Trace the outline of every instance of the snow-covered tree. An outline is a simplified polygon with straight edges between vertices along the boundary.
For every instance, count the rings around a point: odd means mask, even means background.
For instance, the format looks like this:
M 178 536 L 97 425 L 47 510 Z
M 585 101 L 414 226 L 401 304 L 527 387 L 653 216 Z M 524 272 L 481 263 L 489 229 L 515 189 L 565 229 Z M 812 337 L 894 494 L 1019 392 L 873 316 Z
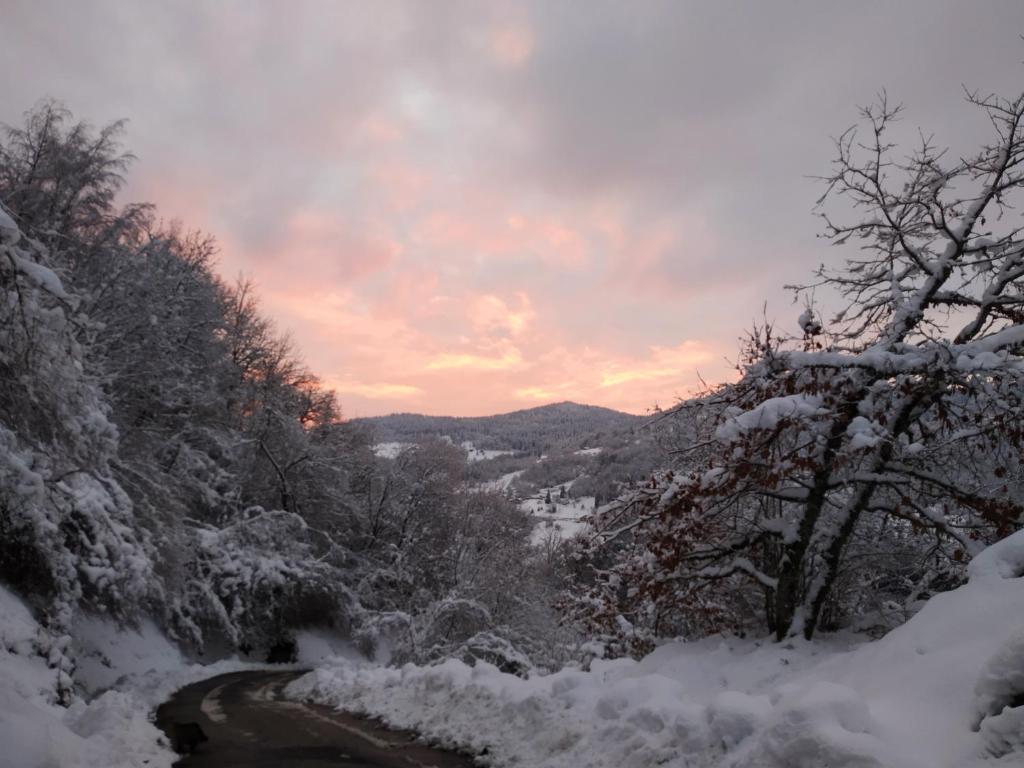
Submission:
M 115 204 L 131 156 L 121 151 L 119 122 L 95 131 L 55 103 L 45 102 L 27 115 L 23 127 L 8 128 L 0 145 L 0 197 L 11 210 L 2 268 L 9 320 L 3 352 L 12 376 L 4 376 L 0 418 L 13 449 L 32 445 L 35 458 L 20 461 L 44 481 L 56 472 L 43 525 L 28 527 L 27 483 L 3 476 L 0 491 L 7 499 L 0 522 L 8 533 L 5 569 L 22 590 L 35 595 L 58 592 L 63 624 L 78 607 L 113 610 L 129 619 L 143 596 L 160 596 L 172 628 L 201 645 L 203 627 L 232 638 L 244 626 L 224 627 L 215 614 L 182 596 L 196 594 L 210 578 L 209 568 L 196 566 L 209 525 L 231 529 L 253 503 L 295 512 L 294 474 L 302 463 L 323 471 L 301 485 L 306 498 L 336 497 L 323 489 L 339 476 L 326 470 L 315 431 L 337 420 L 333 396 L 319 388 L 287 343 L 259 313 L 245 286 L 225 286 L 213 272 L 216 246 L 210 237 L 159 223 L 150 206 Z M 246 595 L 267 612 L 280 608 L 267 593 L 241 592 L 229 617 L 250 615 L 256 605 L 240 606 Z M 250 559 L 271 559 L 283 544 L 268 537 L 247 541 Z M 129 542 L 143 553 L 107 573 L 107 562 L 132 555 Z M 315 562 L 325 569 L 325 551 L 335 549 L 318 540 Z M 97 538 L 118 533 L 126 542 L 116 547 Z M 110 591 L 133 578 L 134 594 Z M 301 568 L 283 571 L 299 581 Z
M 321 537 L 297 514 L 254 507 L 244 511 L 237 520 L 226 526 L 199 526 L 196 531 L 197 545 L 187 563 L 191 573 L 181 593 L 169 596 L 176 630 L 192 635 L 188 639 L 200 646 L 209 641 L 211 635 L 219 636 L 236 646 L 246 645 L 265 649 L 284 638 L 292 628 L 309 624 L 344 625 L 358 609 L 351 594 L 340 581 L 338 572 L 329 559 L 317 556 L 322 549 Z
M 90 320 L 78 312 L 79 298 L 68 292 L 51 266 L 44 247 L 23 235 L 10 216 L 0 207 L 0 578 L 28 595 L 59 645 L 79 605 L 130 617 L 147 598 L 154 596 L 152 549 L 145 532 L 136 528 L 132 502 L 109 470 L 117 448 L 117 431 L 108 418 L 109 410 L 95 382 L 84 373 L 82 349 L 76 340 L 76 328 Z M 58 690 L 68 691 L 70 666 L 57 646 L 50 656 L 59 673 Z
M 614 627 L 657 635 L 766 624 L 778 638 L 801 633 L 809 638 L 828 616 L 833 621 L 856 607 L 836 604 L 867 573 L 894 561 L 885 554 L 909 545 L 933 574 L 949 569 L 1024 522 L 1020 456 L 1024 401 L 1024 231 L 1018 210 L 1024 194 L 1024 96 L 1011 101 L 968 94 L 992 125 L 993 139 L 968 157 L 940 152 L 928 137 L 905 158 L 888 138 L 899 112 L 885 101 L 862 111 L 867 131 L 852 129 L 839 138 L 837 159 L 822 202 L 837 195 L 863 215 L 845 223 L 824 214 L 825 236 L 835 244 L 855 244 L 858 250 L 837 266 L 822 266 L 813 290 L 834 289 L 843 306 L 826 326 L 811 307 L 800 317 L 801 337 L 778 337 L 769 325 L 754 331 L 745 350 L 740 380 L 679 408 L 702 426 L 701 437 L 677 471 L 664 473 L 596 519 L 595 545 L 615 554 L 605 568 L 596 558 L 584 613 Z M 901 579 L 898 566 L 884 575 Z

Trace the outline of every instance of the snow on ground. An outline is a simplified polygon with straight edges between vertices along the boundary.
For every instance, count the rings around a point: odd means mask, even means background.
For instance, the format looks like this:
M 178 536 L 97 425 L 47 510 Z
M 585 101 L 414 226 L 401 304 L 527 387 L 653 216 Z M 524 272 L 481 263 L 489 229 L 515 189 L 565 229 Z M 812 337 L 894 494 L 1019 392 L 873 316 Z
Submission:
M 494 766 L 639 768 L 654 765 L 689 768 L 957 768 L 1024 765 L 1024 630 L 1024 531 L 985 551 L 972 563 L 968 585 L 932 598 L 914 618 L 878 641 L 858 643 L 830 641 L 776 643 L 717 639 L 665 645 L 642 660 L 595 661 L 589 671 L 570 669 L 522 680 L 481 662 L 475 668 L 453 660 L 431 667 L 380 668 L 339 658 L 294 682 L 288 695 L 380 717 L 393 726 L 413 728 L 443 745 L 486 753 L 485 761 Z
M 78 699 L 67 709 L 54 704 L 56 674 L 38 652 L 47 639 L 23 603 L 5 588 L 0 587 L 0 744 L 3 748 L 0 760 L 5 768 L 36 768 L 40 766 L 67 768 L 132 768 L 143 765 L 153 768 L 169 768 L 177 756 L 159 742 L 162 735 L 148 720 L 149 706 L 130 693 L 110 690 L 88 702 Z
M 467 452 L 467 461 L 470 463 L 496 458 L 502 456 L 515 454 L 512 450 L 489 450 L 476 448 L 472 441 L 464 441 L 461 445 Z
M 481 490 L 495 492 L 503 492 L 509 489 L 510 485 L 526 470 L 518 470 L 503 475 L 497 479 L 484 482 L 478 486 Z
M 361 654 L 350 641 L 341 637 L 335 632 L 324 629 L 307 629 L 296 632 L 295 638 L 297 649 L 297 662 L 298 666 L 307 668 L 334 657 L 341 657 L 357 660 L 365 659 L 365 655 Z
M 560 486 L 540 489 L 537 495 L 523 500 L 520 504 L 520 508 L 536 518 L 538 522 L 533 531 L 531 539 L 534 544 L 542 544 L 553 534 L 562 539 L 572 538 L 587 526 L 581 519 L 594 511 L 595 498 L 590 496 L 575 498 L 569 497 L 559 498 L 563 486 L 567 492 L 572 483 L 567 483 Z M 550 497 L 551 502 L 545 501 Z
M 94 695 L 117 685 L 119 681 L 155 672 L 173 673 L 188 665 L 178 649 L 163 634 L 150 619 L 145 620 L 136 628 L 118 628 L 107 619 L 96 616 L 83 615 L 76 617 L 72 632 L 74 640 L 72 648 L 76 664 L 75 678 L 88 695 Z
M 169 768 L 177 758 L 149 717 L 156 707 L 181 687 L 222 673 L 249 669 L 263 669 L 269 666 L 230 658 L 207 665 L 190 663 L 151 621 L 143 621 L 136 629 L 120 627 L 108 618 L 97 616 L 76 616 L 69 650 L 77 665 L 73 676 L 80 695 L 67 709 L 55 704 L 56 674 L 39 651 L 51 642 L 19 598 L 0 585 L 0 747 L 0 765 L 9 768 Z M 313 629 L 297 632 L 298 663 L 294 668 L 311 666 L 330 658 L 361 658 L 352 646 L 330 631 Z M 290 668 L 275 664 L 274 669 Z
M 472 441 L 465 441 L 460 445 L 467 453 L 467 461 L 471 463 L 491 459 L 502 456 L 515 454 L 510 450 L 490 450 L 476 448 Z M 383 442 L 372 445 L 372 449 L 375 455 L 381 458 L 394 459 L 408 448 L 414 445 L 414 443 L 404 442 Z M 443 435 L 440 439 L 451 442 L 451 438 Z
M 576 455 L 595 456 L 600 454 L 604 449 L 601 447 L 594 447 L 592 448 L 586 448 L 575 451 L 574 454 Z
M 377 457 L 389 459 L 395 459 L 405 450 L 412 445 L 411 443 L 399 442 L 385 442 L 372 445 L 372 450 Z
M 206 663 L 195 663 L 187 659 L 160 631 L 151 621 L 143 621 L 137 629 L 120 627 L 104 617 L 86 617 L 76 619 L 74 649 L 77 666 L 75 677 L 88 696 L 95 696 L 110 688 L 130 693 L 152 711 L 181 687 L 221 674 L 245 670 L 307 668 L 330 658 L 363 658 L 349 641 L 330 630 L 313 628 L 296 631 L 297 663 L 290 665 L 269 665 L 256 660 L 233 657 Z

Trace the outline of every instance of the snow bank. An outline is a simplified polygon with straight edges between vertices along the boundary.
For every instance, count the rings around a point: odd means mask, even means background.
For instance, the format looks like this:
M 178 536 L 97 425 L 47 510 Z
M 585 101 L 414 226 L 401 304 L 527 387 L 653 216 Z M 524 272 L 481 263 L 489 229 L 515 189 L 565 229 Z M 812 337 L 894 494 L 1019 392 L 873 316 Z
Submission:
M 589 672 L 570 668 L 551 675 L 523 680 L 481 662 L 472 668 L 454 659 L 433 667 L 378 668 L 338 661 L 292 683 L 287 694 L 377 716 L 396 727 L 414 728 L 442 745 L 486 754 L 491 765 L 560 768 L 575 766 L 642 768 L 653 765 L 682 766 L 740 765 L 777 766 L 810 766 L 879 765 L 884 745 L 867 733 L 872 723 L 863 703 L 846 687 L 816 683 L 793 687 L 776 696 L 738 691 L 742 686 L 751 690 L 776 677 L 787 663 L 799 668 L 815 657 L 814 647 L 795 649 L 708 643 L 666 646 L 643 661 L 596 661 Z M 749 762 L 723 762 L 745 753 L 751 754 Z
M 112 687 L 125 685 L 133 678 L 158 672 L 173 673 L 189 665 L 181 653 L 150 620 L 145 620 L 136 628 L 123 628 L 100 616 L 78 616 L 72 628 L 73 641 L 72 646 L 76 664 L 75 679 L 89 695 L 94 695 Z
M 5 768 L 37 768 L 41 766 L 59 766 L 63 768 L 128 768 L 145 765 L 149 768 L 169 768 L 177 756 L 160 743 L 161 734 L 148 720 L 149 708 L 129 693 L 109 691 L 88 703 L 80 700 L 67 709 L 53 703 L 57 676 L 37 650 L 44 638 L 40 628 L 22 602 L 0 585 L 0 744 L 3 748 L 1 760 Z
M 208 665 L 190 664 L 151 621 L 143 621 L 137 629 L 124 628 L 103 616 L 77 616 L 73 624 L 70 650 L 77 663 L 74 680 L 86 698 L 78 698 L 67 709 L 56 704 L 56 670 L 50 669 L 40 649 L 54 645 L 19 598 L 0 585 L 0 764 L 5 768 L 171 768 L 177 757 L 167 746 L 162 733 L 150 721 L 150 714 L 178 688 L 219 674 L 267 666 L 230 659 Z M 331 653 L 338 657 L 347 648 L 331 637 L 311 632 L 299 634 L 300 651 L 307 663 Z
M 295 633 L 295 640 L 297 648 L 297 664 L 301 667 L 307 667 L 322 663 L 334 657 L 341 657 L 356 660 L 362 660 L 366 657 L 359 652 L 350 640 L 344 637 L 339 633 L 326 629 L 311 628 L 299 630 Z
M 130 696 L 145 714 L 153 710 L 181 687 L 224 673 L 247 670 L 300 668 L 315 663 L 326 656 L 343 656 L 351 652 L 345 644 L 331 635 L 313 630 L 298 633 L 299 664 L 270 666 L 233 657 L 206 664 L 194 663 L 185 658 L 151 620 L 143 620 L 137 628 L 124 628 L 104 616 L 77 616 L 73 626 L 72 650 L 76 661 L 75 681 L 87 696 L 96 696 L 110 692 Z
M 1024 537 L 1020 532 L 1002 540 L 985 549 L 971 560 L 968 566 L 969 581 L 973 584 L 992 583 L 998 587 L 999 581 L 1024 576 Z
M 665 645 L 641 661 L 595 661 L 589 672 L 570 668 L 548 676 L 520 680 L 484 663 L 471 668 L 456 660 L 430 667 L 377 668 L 338 658 L 291 684 L 289 695 L 381 717 L 395 727 L 414 728 L 443 745 L 484 753 L 490 765 L 562 768 L 566 766 L 646 766 L 758 768 L 962 768 L 985 765 L 1024 765 L 1024 582 L 1019 565 L 1024 564 L 1023 532 L 982 553 L 972 566 L 969 584 L 933 598 L 911 621 L 879 640 L 856 645 L 835 640 L 784 644 L 713 640 Z

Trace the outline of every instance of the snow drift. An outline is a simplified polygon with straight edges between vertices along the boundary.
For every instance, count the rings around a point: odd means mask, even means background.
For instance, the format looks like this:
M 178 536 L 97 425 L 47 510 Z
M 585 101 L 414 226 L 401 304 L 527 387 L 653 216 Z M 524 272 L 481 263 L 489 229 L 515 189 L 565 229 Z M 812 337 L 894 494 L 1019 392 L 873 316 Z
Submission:
M 88 703 L 78 698 L 68 709 L 55 704 L 58 674 L 39 653 L 41 641 L 46 641 L 43 632 L 22 602 L 4 588 L 0 587 L 0 708 L 0 740 L 4 768 L 36 768 L 40 766 L 58 766 L 65 768 L 131 768 L 144 765 L 150 768 L 169 768 L 177 756 L 160 743 L 162 735 L 148 719 L 149 707 L 128 692 L 108 690 Z

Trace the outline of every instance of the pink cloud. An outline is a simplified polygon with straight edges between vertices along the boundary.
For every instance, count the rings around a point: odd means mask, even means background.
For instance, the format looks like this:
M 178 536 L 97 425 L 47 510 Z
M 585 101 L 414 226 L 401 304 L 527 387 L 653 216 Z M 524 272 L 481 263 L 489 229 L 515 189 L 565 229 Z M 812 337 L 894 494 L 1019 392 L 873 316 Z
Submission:
M 536 316 L 528 295 L 522 291 L 517 291 L 515 296 L 517 307 L 513 309 L 504 299 L 492 294 L 484 294 L 473 297 L 468 302 L 467 313 L 474 328 L 483 333 L 502 332 L 515 336 L 522 334 Z
M 403 250 L 403 245 L 389 238 L 386 233 L 375 232 L 364 227 L 356 227 L 346 222 L 342 215 L 327 210 L 298 210 L 288 218 L 278 241 L 268 255 L 288 272 L 294 273 L 297 267 L 303 272 L 308 271 L 316 283 L 326 275 L 341 283 L 351 282 L 386 269 Z
M 439 209 L 419 219 L 412 235 L 412 242 L 421 247 L 458 254 L 523 261 L 537 261 L 561 268 L 576 269 L 584 267 L 589 260 L 587 239 L 583 232 L 566 219 L 552 215 L 531 215 L 520 213 L 509 213 L 478 205 L 473 208 L 456 212 Z
M 224 273 L 253 275 L 266 310 L 294 337 L 312 368 L 337 392 L 348 414 L 403 410 L 461 414 L 493 412 L 567 398 L 638 412 L 697 385 L 696 369 L 711 377 L 730 375 L 714 339 L 685 334 L 686 341 L 671 341 L 666 328 L 654 328 L 653 309 L 699 288 L 703 275 L 694 275 L 693 288 L 680 281 L 674 260 L 681 254 L 716 254 L 722 249 L 707 218 L 698 211 L 680 210 L 669 216 L 639 216 L 638 202 L 625 193 L 589 198 L 562 198 L 505 184 L 480 172 L 470 133 L 464 145 L 446 144 L 446 154 L 434 155 L 431 131 L 458 125 L 491 128 L 491 120 L 429 91 L 411 113 L 400 88 L 360 109 L 325 108 L 316 118 L 319 125 L 302 127 L 288 141 L 319 163 L 296 195 L 269 195 L 289 203 L 276 209 L 263 202 L 264 188 L 241 189 L 226 180 L 186 168 L 163 173 L 145 194 L 166 209 L 219 235 Z M 499 18 L 482 38 L 499 68 L 520 69 L 528 65 L 537 45 L 526 19 Z M 636 341 L 636 324 L 650 311 L 653 344 Z M 638 294 L 652 299 L 639 313 L 630 297 Z M 287 134 L 290 117 L 276 129 Z
M 492 32 L 490 44 L 490 52 L 493 58 L 500 66 L 508 68 L 518 68 L 524 65 L 532 55 L 535 43 L 533 32 L 525 23 L 519 22 L 499 26 Z
M 678 378 L 682 371 L 694 370 L 700 365 L 705 365 L 713 361 L 715 354 L 705 343 L 690 340 L 670 348 L 655 346 L 650 347 L 647 355 L 643 358 L 625 361 L 619 360 L 608 361 L 601 372 L 600 384 L 601 388 L 616 387 L 634 382 L 664 381 Z
M 694 249 L 718 247 L 699 220 L 684 220 L 678 228 L 667 221 L 645 228 L 634 223 L 624 202 L 609 198 L 596 204 L 562 204 L 549 211 L 516 203 L 502 191 L 483 189 L 466 208 L 447 206 L 418 211 L 421 200 L 444 201 L 429 170 L 403 161 L 373 161 L 369 167 L 372 196 L 365 211 L 342 212 L 320 205 L 298 208 L 279 218 L 258 260 L 229 234 L 222 238 L 223 264 L 228 273 L 244 267 L 254 276 L 266 310 L 294 335 L 310 364 L 339 395 L 347 414 L 411 410 L 463 414 L 497 412 L 566 398 L 639 412 L 697 387 L 697 370 L 713 379 L 731 376 L 724 354 L 712 341 L 696 339 L 624 350 L 619 335 L 599 330 L 615 316 L 619 290 L 650 290 L 662 282 L 666 259 L 687 237 Z M 197 218 L 211 199 L 189 198 L 183 186 L 155 189 L 157 198 Z M 558 319 L 569 308 L 593 316 L 592 334 L 574 340 Z M 510 281 L 487 282 L 489 271 L 529 263 L 539 268 L 516 272 Z

